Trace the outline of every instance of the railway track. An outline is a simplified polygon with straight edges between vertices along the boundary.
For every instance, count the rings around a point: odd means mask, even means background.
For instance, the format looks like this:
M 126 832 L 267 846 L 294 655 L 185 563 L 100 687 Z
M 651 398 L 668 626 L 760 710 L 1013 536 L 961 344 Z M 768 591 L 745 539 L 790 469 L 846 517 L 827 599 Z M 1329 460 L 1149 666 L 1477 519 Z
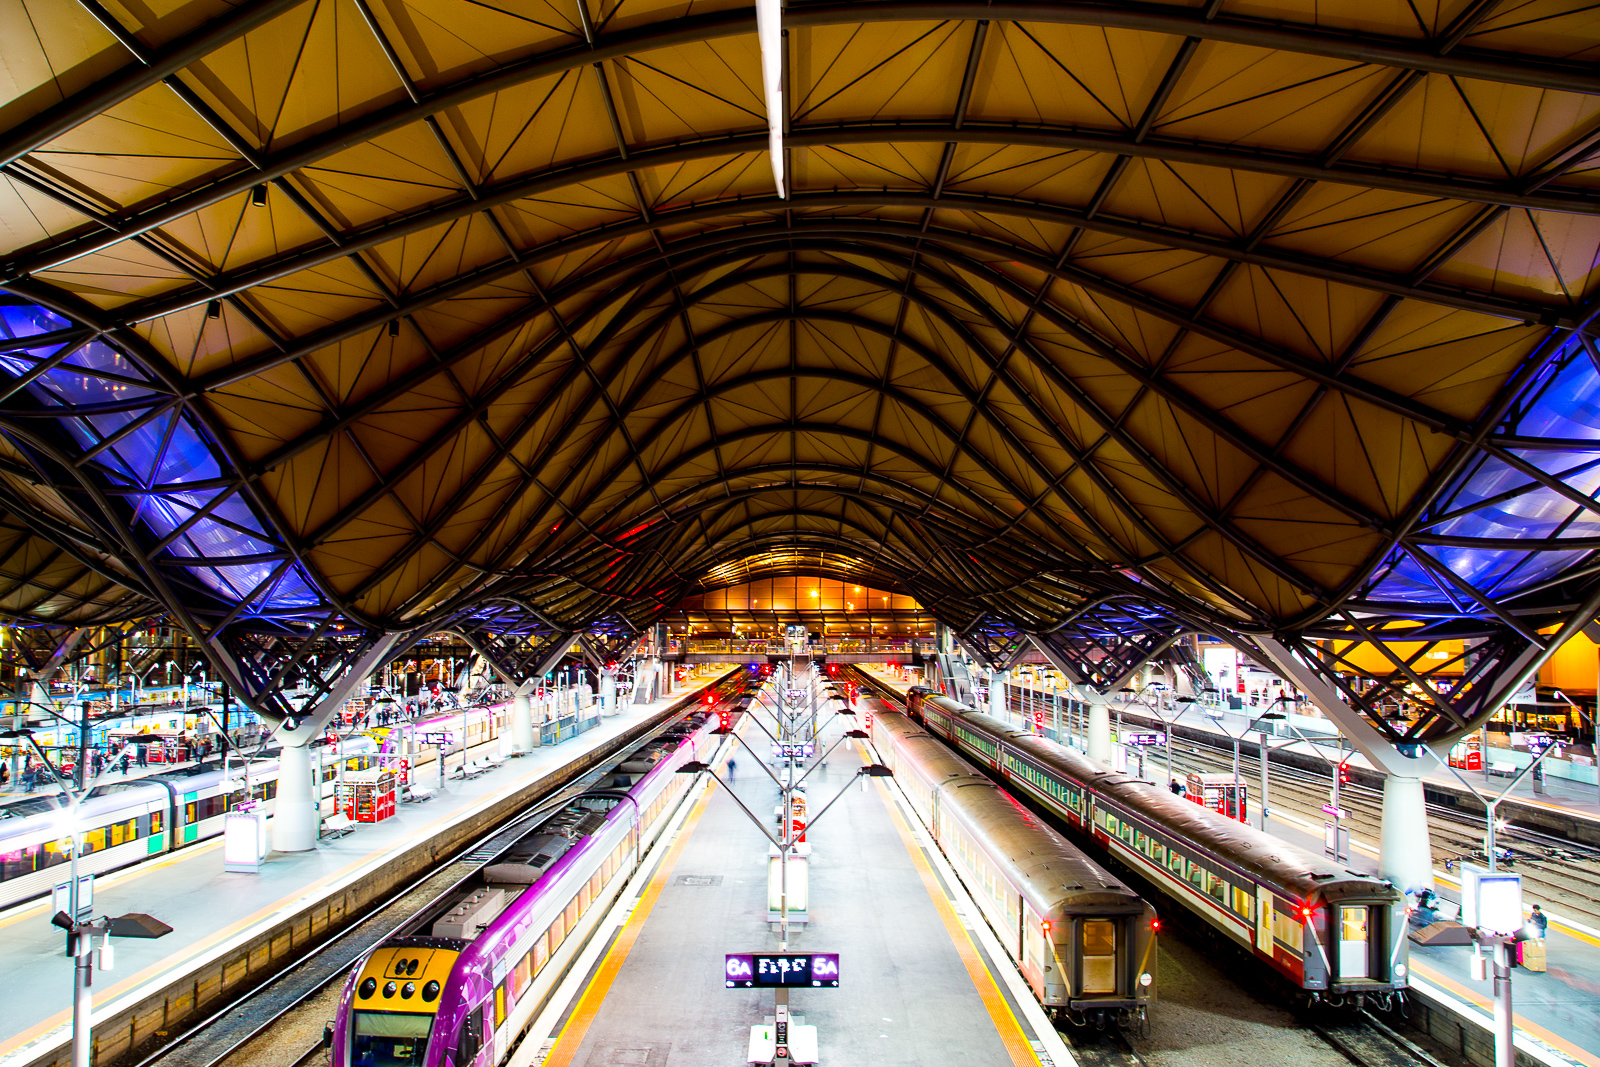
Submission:
M 1511 823 L 1497 828 L 1496 847 L 1508 850 L 1530 896 L 1588 925 L 1600 925 L 1600 852 Z M 1462 859 L 1482 861 L 1483 822 L 1449 807 L 1429 803 L 1430 843 L 1435 866 L 1449 868 Z M 1314 823 L 1326 818 L 1320 808 L 1331 799 L 1329 778 L 1274 763 L 1269 776 L 1269 808 L 1287 810 Z M 1353 782 L 1340 788 L 1340 806 L 1352 814 L 1344 823 L 1355 834 L 1377 841 L 1381 832 L 1382 792 Z M 1196 771 L 1232 773 L 1232 754 L 1187 740 L 1174 745 L 1174 774 Z M 1260 759 L 1241 753 L 1240 778 L 1254 787 L 1260 780 Z M 1164 772 L 1164 760 L 1152 754 L 1157 766 Z
M 333 1018 L 345 976 L 364 954 L 511 845 L 539 820 L 549 817 L 583 790 L 588 779 L 607 768 L 610 757 L 647 743 L 690 713 L 706 707 L 698 699 L 665 716 L 644 732 L 623 734 L 594 753 L 596 757 L 518 815 L 467 846 L 378 905 L 356 923 L 286 963 L 278 973 L 209 1016 L 162 1040 L 157 1047 L 144 1047 L 124 1062 L 136 1067 L 300 1067 L 325 1061 L 324 1025 Z M 722 699 L 734 695 L 742 678 L 737 672 L 721 680 L 713 687 Z
M 1303 1047 L 1283 1050 L 1274 1060 L 1283 1065 L 1343 1063 L 1361 1067 L 1446 1067 L 1439 1058 L 1368 1011 L 1340 1014 L 1309 1010 L 1294 1012 L 1261 999 L 1259 989 L 1245 987 L 1225 968 L 1218 968 L 1208 953 L 1188 944 L 1175 945 L 1164 935 L 1161 955 L 1176 954 L 1176 959 L 1162 959 L 1162 989 L 1171 988 L 1169 969 L 1193 971 L 1197 979 L 1193 984 L 1204 989 L 1194 1005 L 1210 1025 L 1240 1006 L 1229 1002 L 1235 996 L 1256 997 L 1264 1012 L 1277 1012 L 1281 1018 L 1268 1024 L 1274 1034 L 1285 1024 L 1296 1025 L 1305 1037 Z M 1175 990 L 1161 1001 L 1166 1010 L 1153 1015 L 1150 1033 L 1141 1036 L 1114 1029 L 1102 1031 L 1066 1029 L 1059 1031 L 1080 1067 L 1185 1067 L 1198 1062 L 1190 1045 L 1192 1023 L 1165 1018 L 1190 991 Z M 870 674 L 858 672 L 867 692 L 894 710 L 905 711 L 905 703 L 898 693 L 881 686 Z M 1252 1022 L 1240 1016 L 1231 1025 L 1248 1036 Z M 1203 759 L 1223 760 L 1231 770 L 1231 754 L 1204 754 Z M 1218 1035 L 1217 1042 L 1227 1050 L 1235 1039 Z M 1173 924 L 1183 929 L 1181 917 Z M 1225 1062 L 1241 1062 L 1232 1056 Z

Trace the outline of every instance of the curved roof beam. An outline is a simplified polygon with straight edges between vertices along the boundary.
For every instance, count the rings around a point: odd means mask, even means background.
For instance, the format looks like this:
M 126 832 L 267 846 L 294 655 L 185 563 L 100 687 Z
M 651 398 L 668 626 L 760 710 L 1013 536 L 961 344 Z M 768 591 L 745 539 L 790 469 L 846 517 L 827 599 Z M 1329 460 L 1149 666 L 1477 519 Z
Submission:
M 896 240 L 917 246 L 937 242 L 1015 262 L 1146 312 L 1343 393 L 1353 395 L 1442 432 L 1462 437 L 1467 430 L 1457 419 L 1336 368 L 1332 369 L 1184 308 L 1080 268 L 1038 255 L 1035 251 L 976 234 L 854 216 L 846 219 L 795 219 L 790 226 L 777 223 L 711 230 L 669 245 L 670 254 L 687 253 L 709 245 L 742 245 L 760 237 L 840 235 Z M 446 300 L 462 296 L 529 267 L 626 236 L 669 229 L 693 218 L 719 217 L 730 208 L 802 211 L 815 203 L 830 206 L 863 205 L 870 202 L 845 195 L 821 194 L 819 202 L 799 194 L 787 201 L 736 201 L 654 214 L 649 222 L 633 220 L 598 228 L 542 247 L 537 253 L 505 259 L 400 301 L 399 307 L 384 307 L 351 317 L 280 351 L 251 357 L 191 381 L 194 392 L 209 391 L 258 374 Z M 944 199 L 926 195 L 862 194 L 873 202 L 936 210 L 948 206 Z M 646 261 L 670 259 L 670 255 L 653 249 L 607 267 L 588 279 L 590 284 L 622 273 Z M 986 212 L 1008 214 L 1013 207 L 1023 216 L 1073 225 L 1072 219 L 998 200 L 982 202 Z M 1576 325 L 1586 326 L 1600 311 L 1600 297 L 1590 305 L 1580 306 L 1573 317 Z M 549 298 L 531 301 L 514 321 L 523 321 L 552 305 Z
M 1239 146 L 1146 138 L 1116 132 L 1045 126 L 884 122 L 818 127 L 797 126 L 784 139 L 790 147 L 823 147 L 844 144 L 941 143 L 1036 147 L 1057 151 L 1090 151 L 1249 171 L 1414 194 L 1418 196 L 1580 214 L 1600 214 L 1600 196 L 1586 192 L 1521 194 L 1508 183 L 1479 182 L 1457 176 L 1445 178 L 1349 163 L 1323 166 L 1313 156 L 1245 150 Z M 208 277 L 205 283 L 119 306 L 120 321 L 130 324 L 166 315 L 226 295 L 232 295 L 495 207 L 633 171 L 761 150 L 766 144 L 764 133 L 699 139 L 631 151 L 624 160 L 611 153 L 481 187 L 477 197 L 456 198 L 398 218 L 338 231 L 339 245 L 318 243 Z M 1073 221 L 1097 232 L 1120 233 L 1118 219 L 1096 215 Z M 963 206 L 959 194 L 948 194 L 950 207 Z
M 1037 3 L 992 5 L 964 0 L 931 0 L 927 3 L 863 2 L 844 4 L 791 4 L 783 15 L 787 26 L 825 26 L 888 22 L 980 19 L 1126 28 L 1346 59 L 1357 62 L 1592 95 L 1600 94 L 1600 77 L 1590 65 L 1458 47 L 1442 55 L 1431 43 L 1222 15 L 1207 19 L 1204 9 L 1152 3 Z M 437 89 L 412 102 L 390 105 L 352 123 L 335 126 L 281 152 L 260 157 L 259 164 L 214 179 L 190 193 L 111 218 L 109 234 L 99 229 L 46 251 L 0 263 L 0 276 L 7 280 L 43 270 L 168 223 L 203 206 L 243 193 L 253 186 L 288 174 L 354 144 L 421 121 L 439 112 L 536 79 L 641 52 L 755 33 L 754 9 L 693 15 L 613 33 L 597 33 L 587 47 L 576 41 Z M 80 97 L 72 106 L 90 117 L 111 104 Z M 149 70 L 131 73 L 149 78 Z

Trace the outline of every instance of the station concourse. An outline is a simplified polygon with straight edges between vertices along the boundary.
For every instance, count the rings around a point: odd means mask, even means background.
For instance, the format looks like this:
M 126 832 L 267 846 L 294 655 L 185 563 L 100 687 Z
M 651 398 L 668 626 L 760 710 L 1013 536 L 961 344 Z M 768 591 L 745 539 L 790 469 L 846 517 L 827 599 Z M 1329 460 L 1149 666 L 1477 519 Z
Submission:
M 1280 1051 L 1283 1064 L 1589 1065 L 1600 932 L 1600 635 L 1600 17 L 1585 0 L 1139 0 L 1135 2 L 485 0 L 5 0 L 0 23 L 0 957 L 0 1067 L 306 1066 L 326 1023 L 329 1065 L 459 1067 L 739 1058 L 718 1025 L 755 1012 L 744 991 L 713 1000 L 706 959 L 777 945 L 779 931 L 737 927 L 760 894 L 737 800 L 765 818 L 762 766 L 823 758 L 769 703 L 812 693 L 839 747 L 818 783 L 869 768 L 817 831 L 817 923 L 862 985 L 801 996 L 825 1063 L 882 1058 L 1194 1067 Z M 1053 778 L 980 835 L 995 850 L 1070 791 L 1086 863 L 1172 863 L 1126 891 L 1171 922 L 1159 938 L 1159 1011 L 1101 1028 L 1108 918 L 1073 914 L 1073 993 L 1040 919 L 967 909 L 1000 891 L 912 815 L 918 800 L 848 729 L 863 671 L 1005 722 L 1138 784 L 1103 794 Z M 1140 792 L 1190 778 L 1251 814 L 1224 827 Z M 940 735 L 1004 779 L 1022 757 L 950 729 Z M 1459 904 L 1460 931 L 1389 937 Z M 1290 842 L 1329 869 L 1266 871 Z M 599 854 L 632 810 L 636 850 Z M 340 992 L 369 963 L 374 993 Z M 663 759 L 699 776 L 663 785 Z

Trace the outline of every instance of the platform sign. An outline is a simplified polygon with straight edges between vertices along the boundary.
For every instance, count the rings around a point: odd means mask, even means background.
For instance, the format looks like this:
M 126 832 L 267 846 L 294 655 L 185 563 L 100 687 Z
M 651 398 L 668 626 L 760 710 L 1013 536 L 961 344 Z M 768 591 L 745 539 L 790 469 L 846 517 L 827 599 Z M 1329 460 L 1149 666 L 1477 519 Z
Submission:
M 1321 808 L 1322 812 L 1337 819 L 1347 819 L 1351 816 L 1348 810 L 1329 804 L 1325 804 Z
M 1132 746 L 1151 747 L 1165 744 L 1167 734 L 1160 732 L 1156 733 L 1134 733 L 1127 736 L 1126 743 Z
M 839 984 L 839 954 L 756 953 L 725 955 L 725 988 L 837 988 Z
M 429 731 L 422 734 L 420 743 L 426 746 L 446 746 L 453 743 L 453 735 L 447 731 Z
M 813 757 L 815 749 L 814 742 L 806 742 L 791 744 L 772 744 L 771 748 L 774 759 L 808 759 Z

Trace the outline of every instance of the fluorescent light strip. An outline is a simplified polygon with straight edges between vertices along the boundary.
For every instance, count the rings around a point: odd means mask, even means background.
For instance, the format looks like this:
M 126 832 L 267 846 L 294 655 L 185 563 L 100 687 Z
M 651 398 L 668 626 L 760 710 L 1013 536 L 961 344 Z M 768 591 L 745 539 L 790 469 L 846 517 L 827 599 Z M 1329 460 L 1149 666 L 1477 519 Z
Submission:
M 769 129 L 769 154 L 777 193 L 780 198 L 786 198 L 783 145 L 783 121 L 785 113 L 783 95 L 783 44 L 781 20 L 781 0 L 756 0 L 758 36 L 761 54 L 763 82 Z

